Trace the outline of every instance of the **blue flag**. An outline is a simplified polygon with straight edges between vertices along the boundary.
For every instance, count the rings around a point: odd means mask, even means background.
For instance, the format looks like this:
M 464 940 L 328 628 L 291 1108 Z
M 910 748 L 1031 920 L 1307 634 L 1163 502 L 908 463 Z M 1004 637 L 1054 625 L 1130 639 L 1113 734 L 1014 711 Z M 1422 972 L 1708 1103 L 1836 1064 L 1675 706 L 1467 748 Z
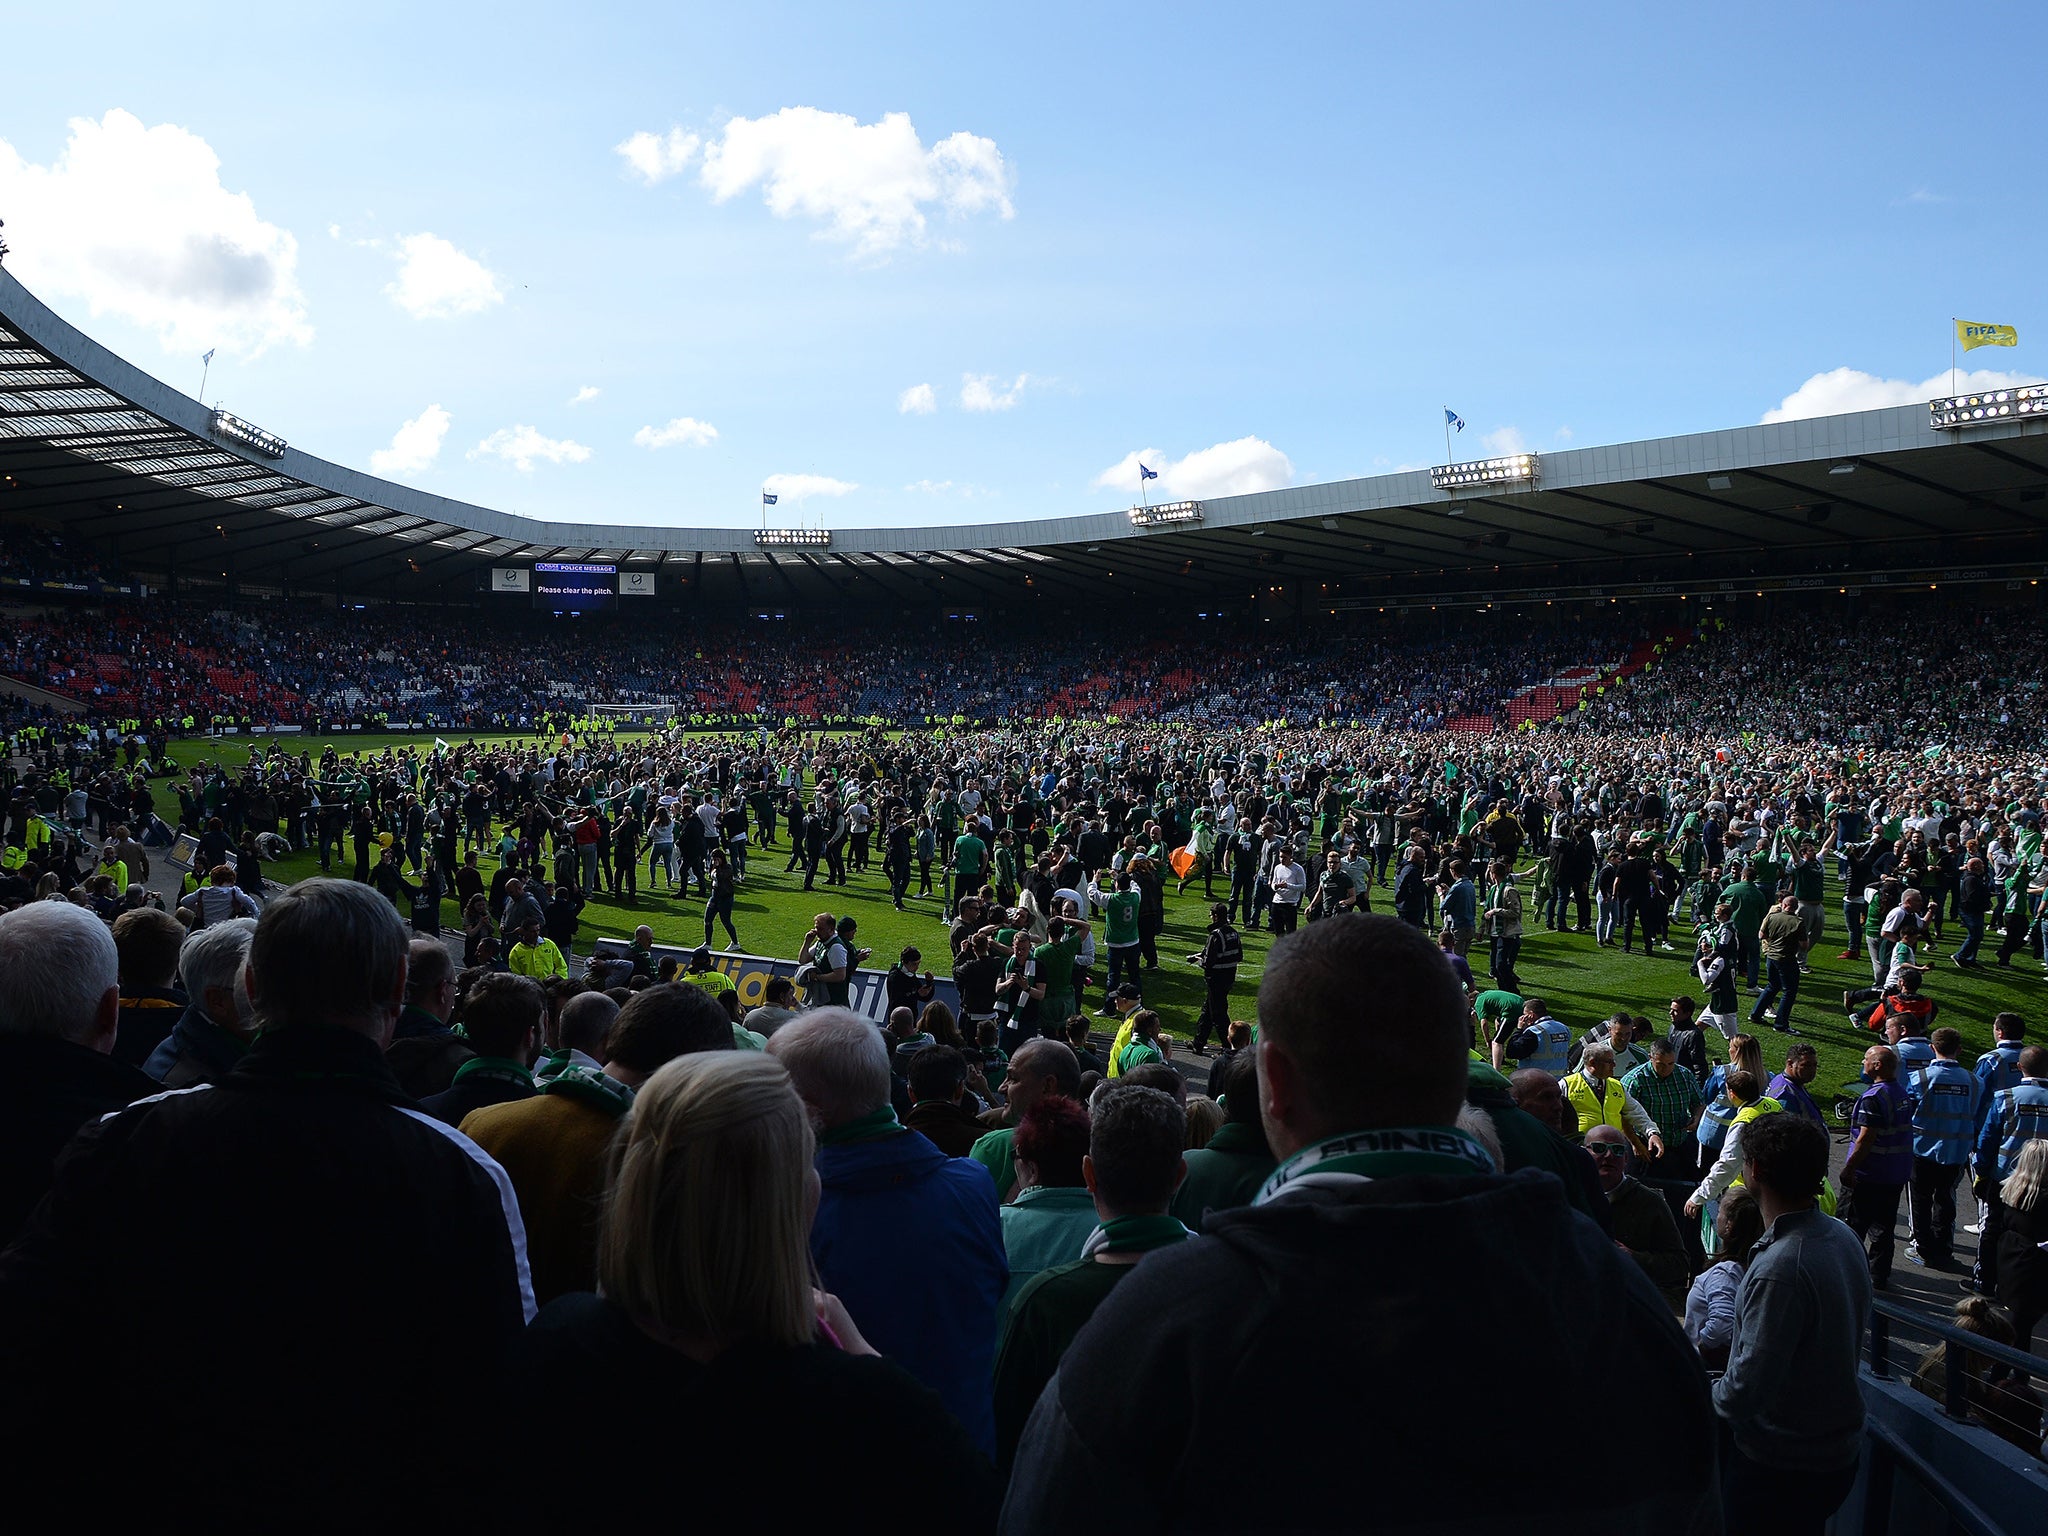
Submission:
M 1141 476 L 1141 481 L 1152 479 L 1159 478 L 1158 472 L 1152 471 L 1141 463 L 1138 465 Z
M 764 491 L 762 494 L 762 504 L 770 506 L 777 504 L 778 498 L 776 494 L 769 493 Z
M 1466 422 L 1453 411 L 1446 407 L 1445 412 L 1446 423 L 1460 433 L 1464 428 Z
M 209 349 L 203 356 L 202 362 L 209 365 L 215 353 L 215 349 Z

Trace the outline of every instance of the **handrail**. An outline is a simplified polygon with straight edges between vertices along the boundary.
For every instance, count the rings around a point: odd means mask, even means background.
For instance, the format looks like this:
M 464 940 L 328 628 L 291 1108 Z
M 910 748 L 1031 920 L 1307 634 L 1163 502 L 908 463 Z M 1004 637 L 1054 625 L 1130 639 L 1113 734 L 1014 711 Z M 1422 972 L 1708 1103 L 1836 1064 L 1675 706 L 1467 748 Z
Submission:
M 1871 1459 L 1867 1467 L 1863 1506 L 1865 1536 L 1887 1536 L 1891 1529 L 1894 1472 L 1901 1467 L 1938 1500 L 1948 1521 L 1945 1531 L 1960 1528 L 1969 1536 L 2011 1536 L 2007 1529 L 1997 1524 L 1948 1477 L 1944 1476 L 1892 1429 L 1873 1418 L 1867 1418 L 1865 1433 L 1881 1453 Z

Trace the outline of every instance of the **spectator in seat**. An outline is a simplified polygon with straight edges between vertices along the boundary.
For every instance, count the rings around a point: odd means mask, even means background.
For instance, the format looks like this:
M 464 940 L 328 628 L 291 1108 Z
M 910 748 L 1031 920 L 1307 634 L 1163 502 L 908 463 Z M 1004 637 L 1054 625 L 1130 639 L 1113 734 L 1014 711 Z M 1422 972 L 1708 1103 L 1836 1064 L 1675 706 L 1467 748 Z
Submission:
M 531 1063 L 540 1042 L 546 1000 L 539 986 L 527 978 L 500 973 L 487 973 L 478 978 L 463 1001 L 462 1023 L 469 1042 L 477 1054 L 457 1069 L 449 1088 L 420 1102 L 422 1109 L 451 1126 L 458 1126 L 470 1112 L 485 1106 L 527 1098 L 535 1093 Z
M 1583 1145 L 1595 1162 L 1601 1184 L 1613 1212 L 1615 1242 L 1640 1266 L 1677 1313 L 1683 1311 L 1691 1264 L 1668 1202 L 1661 1194 L 1626 1174 L 1630 1149 L 1626 1135 L 1614 1126 L 1602 1124 L 1594 1127 L 1585 1134 Z
M 1042 1270 L 1018 1293 L 1007 1319 L 996 1370 L 1000 1464 L 1009 1467 L 1026 1422 L 1069 1346 L 1111 1293 L 1150 1252 L 1184 1242 L 1193 1235 L 1166 1211 L 1184 1171 L 1185 1116 L 1178 1104 L 1162 1091 L 1123 1081 L 1107 1086 L 1096 1100 L 1081 1168 L 1096 1223 L 1080 1241 L 1074 1259 Z M 1061 1102 L 1054 1099 L 1035 1108 L 1026 1125 Z
M 449 1023 L 458 995 L 456 970 L 445 946 L 434 938 L 415 938 L 409 945 L 406 998 L 385 1060 L 407 1094 L 420 1101 L 448 1089 L 456 1071 L 477 1054 Z
M 397 912 L 367 887 L 316 878 L 277 895 L 261 917 L 248 958 L 248 989 L 265 1029 L 222 1084 L 152 1098 L 86 1127 L 63 1160 L 49 1195 L 17 1242 L 0 1257 L 0 1435 L 57 1487 L 90 1501 L 96 1525 L 141 1527 L 175 1507 L 180 1521 L 223 1531 L 273 1525 L 284 1508 L 331 1529 L 371 1528 L 394 1517 L 459 1526 L 474 1512 L 475 1483 L 457 1474 L 485 1449 L 476 1397 L 533 1311 L 522 1227 L 509 1179 L 469 1141 L 409 1105 L 382 1054 L 403 1002 L 407 939 Z M 349 1455 L 370 1425 L 431 1424 L 433 1448 Z M 79 1431 L 93 1422 L 149 1427 L 122 1439 L 119 1476 L 109 1476 L 105 1437 Z
M 640 992 L 619 1010 L 599 993 L 572 998 L 564 1018 L 581 1005 L 600 1004 L 614 1016 L 602 1045 L 603 1063 L 564 1058 L 541 1078 L 536 1095 L 474 1110 L 461 1122 L 461 1130 L 505 1168 L 513 1183 L 527 1230 L 536 1301 L 542 1305 L 561 1295 L 596 1287 L 597 1236 L 609 1148 L 640 1087 L 655 1071 L 679 1055 L 734 1048 L 723 1007 L 694 987 L 659 987 Z
M 1577 1533 L 1716 1526 L 1713 1425 L 1704 1377 L 1667 1304 L 1637 1266 L 1569 1208 L 1561 1184 L 1533 1171 L 1501 1176 L 1483 1147 L 1455 1128 L 1466 1095 L 1469 1010 L 1457 977 L 1425 934 L 1398 919 L 1357 916 L 1313 925 L 1274 944 L 1258 993 L 1260 1114 L 1279 1164 L 1249 1208 L 1215 1215 L 1202 1239 L 1154 1248 L 1099 1306 L 1039 1398 L 1019 1445 L 1003 1518 L 1013 1531 L 1128 1532 L 1137 1529 L 1342 1529 L 1359 1521 L 1359 1454 L 1402 1475 L 1374 1482 L 1372 1521 L 1390 1528 L 1505 1528 L 1526 1520 L 1529 1470 L 1512 1458 L 1475 1457 L 1444 1428 L 1464 1412 L 1465 1386 L 1498 1364 L 1500 1341 L 1470 1324 L 1506 1296 L 1517 1297 L 1516 1351 L 1543 1364 L 1528 1403 L 1605 1399 L 1616 1380 L 1628 1382 L 1632 1414 L 1659 1426 L 1664 1453 L 1654 1480 L 1558 1479 L 1545 1486 L 1545 1522 Z M 1193 1474 L 1258 1420 L 1287 1441 L 1286 1476 L 1197 1479 Z M 1400 1392 L 1331 1393 L 1331 1381 L 1400 1381 Z M 1586 1348 L 1583 1304 L 1602 1297 L 1599 1348 Z
M 512 1350 L 503 1422 L 604 1425 L 606 1462 L 622 1467 L 681 1469 L 686 1476 L 717 1476 L 736 1427 L 774 1425 L 777 1440 L 801 1455 L 791 1474 L 756 1479 L 745 1497 L 750 1519 L 771 1530 L 861 1528 L 905 1499 L 906 1453 L 915 1460 L 916 1499 L 944 1529 L 973 1533 L 992 1529 L 998 1492 L 989 1464 L 936 1396 L 863 1337 L 867 1325 L 836 1297 L 815 1291 L 806 1237 L 818 1199 L 810 1114 L 774 1055 L 733 1050 L 725 1044 L 671 1060 L 640 1087 L 614 1146 L 595 1268 L 602 1294 L 574 1293 L 551 1302 Z M 674 1516 L 674 1486 L 664 1477 L 634 1475 L 596 1485 L 584 1475 L 503 1479 L 504 1512 L 536 1529 L 575 1530 L 589 1522 L 595 1497 L 609 1522 L 653 1528 Z M 777 1032 L 776 1043 L 811 1026 L 809 1017 Z
M 169 1090 L 223 1081 L 245 1053 L 257 1030 L 254 1012 L 242 975 L 256 922 L 243 917 L 212 925 L 186 938 L 179 956 L 179 983 L 191 1001 L 168 1036 L 150 1056 L 143 1070 Z
M 1089 1146 L 1089 1112 L 1079 1101 L 1058 1095 L 1048 1095 L 1035 1103 L 1016 1128 L 1015 1155 L 1019 1186 L 1015 1199 L 1001 1208 L 1002 1229 L 1010 1273 L 1003 1309 L 1006 1316 L 1019 1292 L 1040 1271 L 1075 1260 L 1097 1221 L 1095 1203 L 1086 1186 L 1082 1168 Z
M 808 1012 L 775 1032 L 768 1049 L 784 1065 L 819 1126 L 818 1173 L 822 1187 L 811 1235 L 812 1252 L 824 1287 L 840 1296 L 874 1346 L 936 1392 L 982 1453 L 993 1456 L 994 1436 L 990 1383 L 999 1303 L 1008 1277 L 995 1191 L 985 1168 L 972 1160 L 948 1158 L 928 1141 L 898 1125 L 891 1105 L 887 1050 L 874 1026 L 845 1008 L 827 1007 Z
M 1045 1036 L 1027 1041 L 1009 1060 L 999 1091 L 1005 1101 L 998 1117 L 1006 1123 L 989 1130 L 971 1149 L 970 1156 L 989 1170 L 1000 1199 L 1008 1200 L 1016 1184 L 1013 1143 L 1016 1126 L 1034 1103 L 1049 1093 L 1077 1097 L 1080 1074 L 1077 1058 L 1065 1043 Z
M 124 912 L 113 921 L 113 937 L 120 960 L 120 1025 L 113 1053 L 118 1061 L 140 1068 L 168 1034 L 190 1000 L 177 985 L 178 961 L 187 930 L 175 918 L 159 910 L 140 908 Z
M 153 1079 L 111 1056 L 121 1015 L 116 944 L 106 925 L 84 909 L 46 900 L 0 915 L 0 1036 L 9 1054 L 10 1069 L 0 1076 L 0 1249 L 14 1239 L 49 1186 L 56 1156 L 80 1127 L 159 1090 Z
M 1225 1120 L 1203 1147 L 1186 1153 L 1186 1175 L 1175 1194 L 1171 1213 L 1191 1230 L 1200 1233 L 1207 1213 L 1247 1207 L 1276 1165 L 1259 1118 L 1256 1061 L 1248 1051 L 1235 1056 L 1222 1079 L 1212 1074 L 1211 1081 L 1222 1096 Z
M 964 1103 L 968 1073 L 966 1057 L 954 1046 L 935 1044 L 924 1047 L 911 1056 L 907 1072 L 908 1096 L 912 1107 L 905 1124 L 923 1135 L 949 1157 L 965 1157 L 985 1132 L 978 1117 Z

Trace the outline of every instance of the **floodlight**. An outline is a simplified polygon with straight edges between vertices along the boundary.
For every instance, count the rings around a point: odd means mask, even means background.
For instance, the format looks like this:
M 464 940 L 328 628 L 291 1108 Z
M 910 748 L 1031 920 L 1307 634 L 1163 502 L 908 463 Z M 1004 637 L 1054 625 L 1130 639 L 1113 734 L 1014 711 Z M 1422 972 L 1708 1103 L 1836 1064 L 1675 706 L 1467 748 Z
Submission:
M 215 436 L 230 440 L 266 457 L 279 459 L 287 449 L 286 441 L 224 410 L 216 409 L 211 414 L 211 430 Z
M 1538 455 L 1531 453 L 1519 453 L 1503 456 L 1432 467 L 1430 472 L 1434 488 L 1448 492 L 1478 487 L 1532 483 L 1538 476 Z
M 2037 384 L 1934 399 L 1929 402 L 1930 427 L 1941 429 L 1954 429 L 2012 419 L 2040 419 L 2048 416 L 2048 385 Z
M 828 529 L 764 529 L 756 532 L 754 536 L 757 547 L 828 547 L 832 539 Z
M 1184 501 L 1129 508 L 1130 524 L 1138 528 L 1196 524 L 1203 522 L 1203 504 L 1197 501 Z

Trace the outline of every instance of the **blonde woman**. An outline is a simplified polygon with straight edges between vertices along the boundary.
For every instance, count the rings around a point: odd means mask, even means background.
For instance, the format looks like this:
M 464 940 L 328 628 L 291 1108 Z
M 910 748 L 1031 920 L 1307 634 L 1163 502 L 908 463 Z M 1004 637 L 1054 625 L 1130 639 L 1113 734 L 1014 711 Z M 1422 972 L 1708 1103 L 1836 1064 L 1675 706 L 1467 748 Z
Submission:
M 2048 1309 L 2048 1139 L 2035 1138 L 2022 1146 L 2013 1169 L 1999 1188 L 2004 1217 L 1997 1254 L 1998 1299 L 2011 1315 L 2019 1349 L 2032 1351 L 2034 1329 Z
M 724 1476 L 735 1425 L 775 1425 L 777 1441 L 801 1461 L 784 1475 L 751 1479 L 746 1499 L 750 1523 L 782 1529 L 845 1523 L 849 1512 L 887 1508 L 901 1496 L 900 1449 L 920 1446 L 920 1494 L 965 1529 L 992 1529 L 1000 1490 L 987 1463 L 933 1394 L 872 1350 L 838 1300 L 814 1288 L 808 1236 L 819 1196 L 811 1121 L 781 1061 L 759 1053 L 718 1051 L 676 1057 L 643 1083 L 612 1147 L 597 1253 L 598 1294 L 572 1293 L 547 1304 L 521 1339 L 510 1362 L 507 1422 L 592 1426 L 616 1478 L 546 1477 L 520 1481 L 517 1515 L 525 1523 L 561 1529 L 588 1522 L 593 1507 L 618 1526 L 673 1520 L 676 1482 Z

